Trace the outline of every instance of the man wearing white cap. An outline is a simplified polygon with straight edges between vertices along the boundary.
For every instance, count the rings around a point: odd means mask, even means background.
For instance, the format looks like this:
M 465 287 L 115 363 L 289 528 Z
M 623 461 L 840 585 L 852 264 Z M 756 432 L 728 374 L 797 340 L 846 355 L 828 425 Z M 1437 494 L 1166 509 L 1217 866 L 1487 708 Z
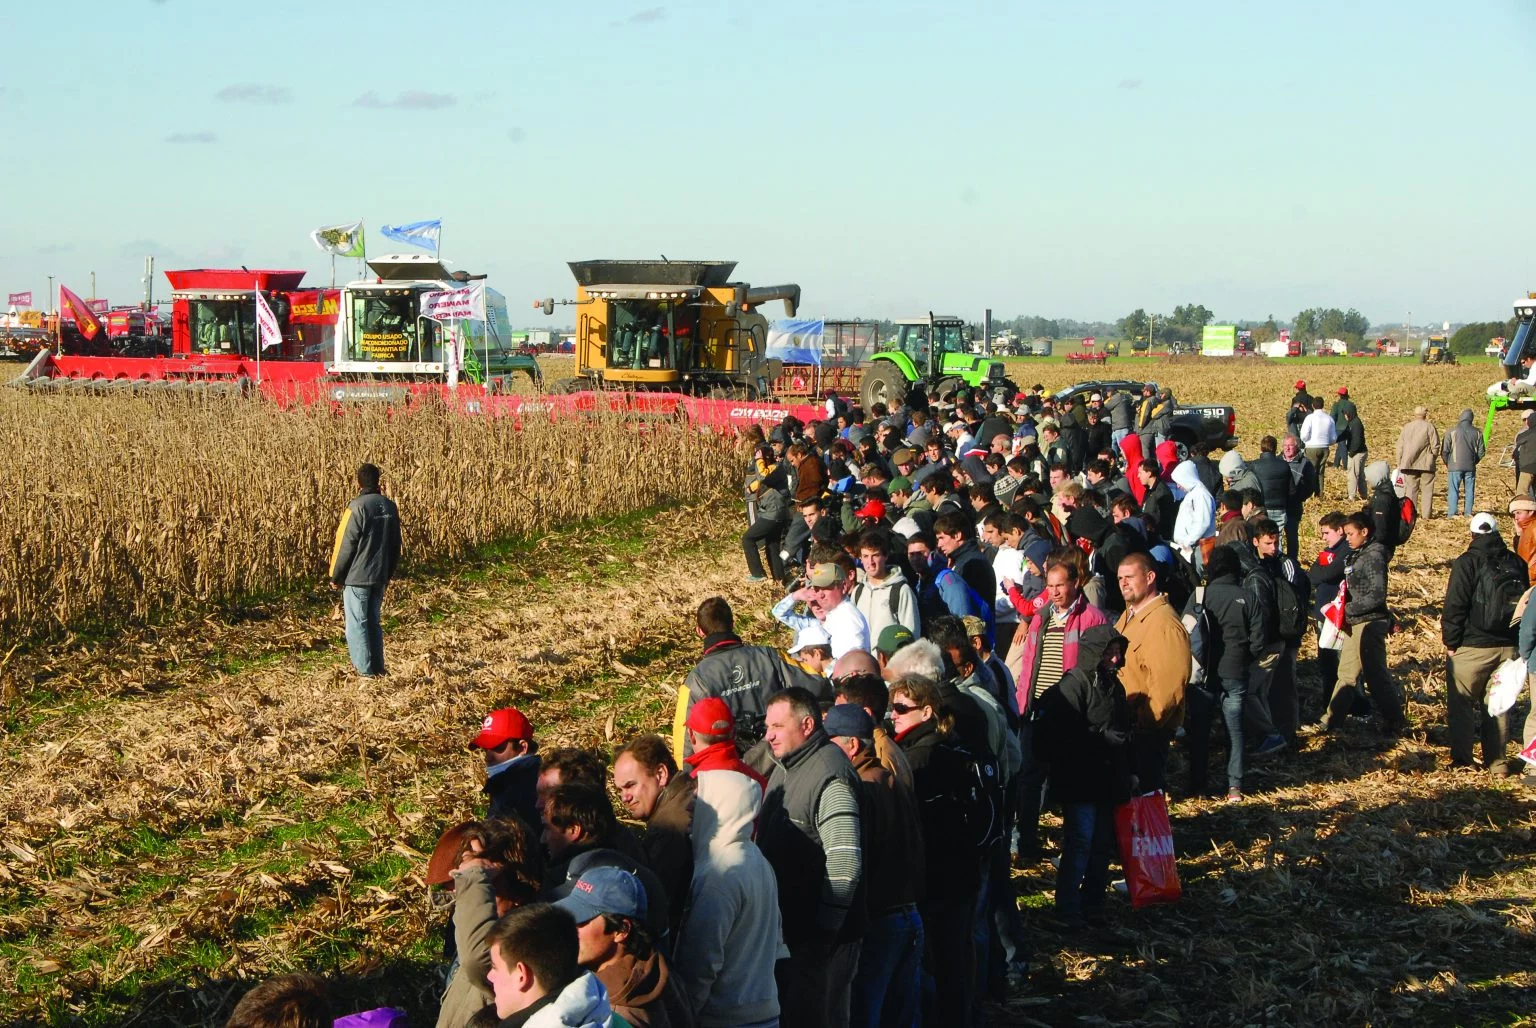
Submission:
M 1487 688 L 1495 669 L 1517 655 L 1518 630 L 1511 624 L 1515 608 L 1528 584 L 1528 565 L 1506 547 L 1494 516 L 1483 511 L 1470 518 L 1471 544 L 1452 564 L 1442 615 L 1442 637 L 1452 670 L 1447 706 L 1452 766 L 1473 767 L 1474 739 L 1481 739 L 1483 767 L 1500 777 L 1518 774 L 1520 762 L 1505 755 L 1511 720 L 1506 716 L 1491 717 L 1484 708 Z

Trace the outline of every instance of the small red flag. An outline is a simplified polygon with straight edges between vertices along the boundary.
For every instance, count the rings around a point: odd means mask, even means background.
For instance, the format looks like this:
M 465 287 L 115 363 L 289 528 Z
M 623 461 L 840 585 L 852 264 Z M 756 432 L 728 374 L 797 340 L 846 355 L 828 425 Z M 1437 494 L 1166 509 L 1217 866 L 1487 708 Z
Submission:
M 72 291 L 60 284 L 60 305 L 69 307 L 73 315 L 78 329 L 86 340 L 92 340 L 104 329 L 97 315 L 90 308 L 89 304 Z

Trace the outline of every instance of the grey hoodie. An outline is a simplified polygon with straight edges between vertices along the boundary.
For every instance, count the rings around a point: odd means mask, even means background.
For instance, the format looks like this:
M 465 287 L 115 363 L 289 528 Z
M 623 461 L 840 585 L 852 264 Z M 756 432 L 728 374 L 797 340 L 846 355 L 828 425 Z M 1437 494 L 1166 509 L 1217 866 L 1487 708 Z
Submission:
M 1258 479 L 1249 468 L 1245 460 L 1236 450 L 1225 452 L 1221 458 L 1218 466 L 1227 483 L 1227 488 L 1242 491 L 1249 489 L 1262 490 Z
M 870 640 L 876 640 L 883 629 L 892 624 L 901 624 L 916 636 L 920 634 L 919 612 L 915 591 L 905 579 L 902 569 L 896 565 L 887 569 L 886 579 L 878 583 L 871 582 L 862 570 L 850 598 L 868 622 Z
M 1485 455 L 1486 449 L 1482 434 L 1473 423 L 1474 413 L 1469 409 L 1463 409 L 1456 425 L 1446 432 L 1442 440 L 1442 451 L 1447 471 L 1473 471 Z
M 694 1011 L 699 1028 L 728 1028 L 774 1020 L 780 1013 L 774 971 L 776 960 L 789 954 L 783 944 L 776 875 L 752 838 L 764 794 L 758 782 L 731 769 L 698 772 L 692 838 L 695 863 L 688 909 L 680 928 L 672 971 Z

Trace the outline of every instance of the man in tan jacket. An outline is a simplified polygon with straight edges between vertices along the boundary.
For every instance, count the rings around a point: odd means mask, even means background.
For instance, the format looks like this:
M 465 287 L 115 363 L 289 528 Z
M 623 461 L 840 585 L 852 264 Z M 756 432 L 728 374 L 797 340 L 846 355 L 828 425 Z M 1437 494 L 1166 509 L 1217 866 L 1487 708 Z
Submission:
M 1435 427 L 1428 419 L 1428 410 L 1423 406 L 1417 406 L 1414 411 L 1414 418 L 1402 427 L 1396 448 L 1397 465 L 1405 483 L 1405 496 L 1414 502 L 1418 517 L 1426 519 L 1432 517 L 1432 504 L 1435 480 L 1436 462 L 1441 452 L 1439 434 Z
M 1132 753 L 1138 793 L 1165 789 L 1165 765 L 1168 748 L 1183 720 L 1185 692 L 1191 672 L 1191 652 L 1188 634 L 1179 615 L 1158 588 L 1156 565 L 1146 553 L 1132 553 L 1121 561 L 1116 574 L 1126 606 L 1114 627 L 1127 639 L 1126 663 L 1119 673 L 1133 717 Z

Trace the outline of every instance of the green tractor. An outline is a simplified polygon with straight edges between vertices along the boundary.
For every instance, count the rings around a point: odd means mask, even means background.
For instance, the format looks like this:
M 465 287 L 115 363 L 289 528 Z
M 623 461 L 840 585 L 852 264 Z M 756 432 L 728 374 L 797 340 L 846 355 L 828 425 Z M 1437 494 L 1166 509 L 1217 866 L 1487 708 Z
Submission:
M 1015 383 L 1008 379 L 1002 362 L 971 354 L 969 332 L 964 321 L 955 317 L 930 315 L 923 318 L 898 321 L 896 338 L 874 354 L 863 371 L 860 387 L 861 406 L 867 411 L 876 403 L 884 403 L 888 409 L 901 402 L 918 386 L 935 399 L 962 387 L 979 388 L 994 396 L 1003 394 L 1006 403 L 1018 391 Z

